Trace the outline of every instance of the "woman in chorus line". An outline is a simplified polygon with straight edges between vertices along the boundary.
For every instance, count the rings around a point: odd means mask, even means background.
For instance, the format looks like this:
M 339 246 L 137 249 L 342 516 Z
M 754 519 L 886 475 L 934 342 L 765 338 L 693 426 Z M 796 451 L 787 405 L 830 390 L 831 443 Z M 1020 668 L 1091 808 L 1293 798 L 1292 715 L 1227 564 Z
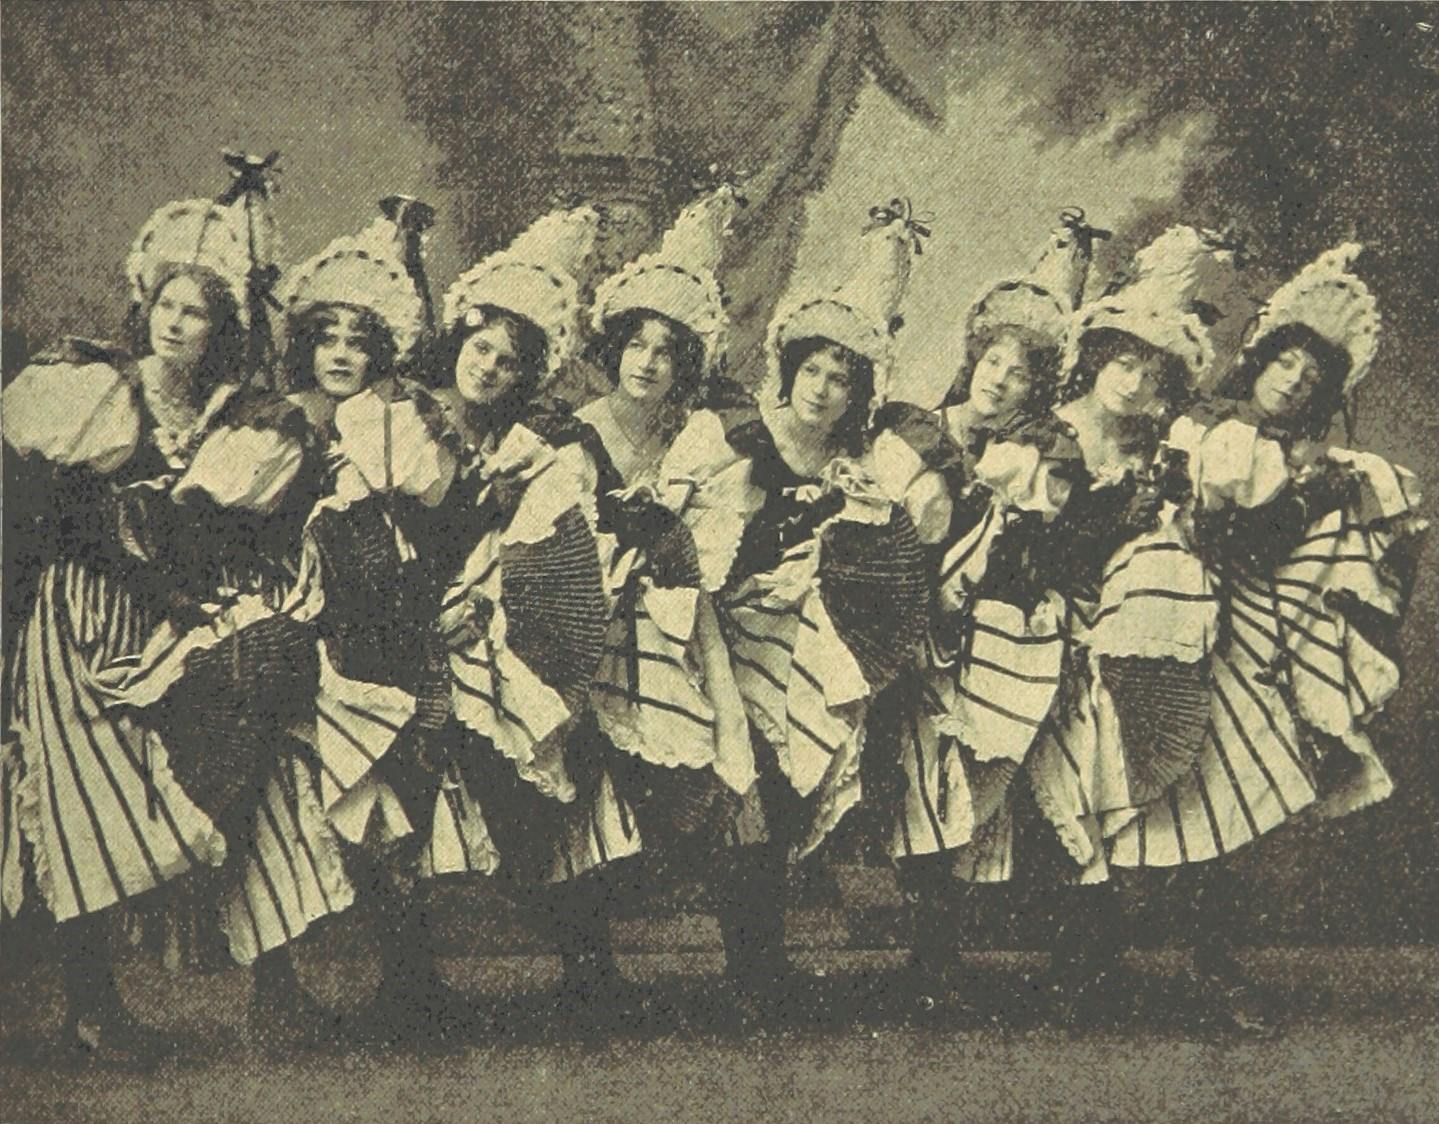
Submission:
M 1188 927 L 1194 953 L 1193 978 L 1205 1008 L 1221 1021 L 1252 1031 L 1265 1030 L 1265 1018 L 1235 960 L 1225 856 L 1314 806 L 1329 817 L 1364 808 L 1388 796 L 1394 786 L 1365 729 L 1399 686 L 1392 641 L 1407 604 L 1423 522 L 1416 513 L 1421 494 L 1411 473 L 1371 454 L 1326 444 L 1324 439 L 1368 372 L 1378 343 L 1379 316 L 1373 296 L 1351 269 L 1361 247 L 1346 243 L 1308 265 L 1270 297 L 1215 399 L 1175 425 L 1169 441 L 1187 453 L 1199 547 L 1216 574 L 1227 637 L 1214 654 L 1209 732 L 1195 766 L 1164 793 L 1147 803 L 1108 841 L 1109 864 L 1120 869 L 1186 871 Z
M 468 1022 L 471 1006 L 440 979 L 430 930 L 424 922 L 425 894 L 415 885 L 423 851 L 451 840 L 421 745 L 420 722 L 426 655 L 424 637 L 432 631 L 439 595 L 412 545 L 454 478 L 456 439 L 446 428 L 441 405 L 411 376 L 431 336 L 420 240 L 430 216 L 423 203 L 394 196 L 381 201 L 382 214 L 356 236 L 339 238 L 295 269 L 282 290 L 287 325 L 283 377 L 288 399 L 302 407 L 327 461 L 327 488 L 305 524 L 299 573 L 283 611 L 308 627 L 317 672 L 303 690 L 310 703 L 307 726 L 320 802 L 348 872 L 342 887 L 322 895 L 330 913 L 350 906 L 356 885 L 368 887 L 376 915 L 381 979 L 361 1031 L 385 1024 L 399 1037 L 431 1025 L 443 1035 Z M 251 867 L 227 903 L 227 920 L 238 957 L 251 953 L 251 946 L 294 939 L 284 928 L 259 926 L 276 876 Z
M 286 506 L 303 511 L 304 441 L 294 410 L 246 386 L 246 334 L 255 234 L 243 194 L 233 205 L 191 200 L 162 207 L 142 231 L 127 265 L 134 292 L 135 357 L 73 340 L 20 374 L 5 393 L 7 444 L 27 459 L 54 519 L 33 606 L 11 666 L 0 799 L 0 913 L 14 915 L 29 876 L 56 920 L 68 1005 L 65 1041 L 91 1057 L 150 1060 L 171 1044 L 128 1014 L 116 988 L 105 948 L 111 906 L 150 903 L 143 895 L 185 874 L 240 861 L 253 843 L 256 817 L 274 813 L 293 826 L 307 815 L 303 796 L 281 784 L 294 767 L 291 743 L 269 721 L 242 722 L 242 679 L 256 669 L 233 651 L 206 708 L 137 709 L 128 687 L 180 635 L 230 615 L 247 596 L 277 603 L 288 580 Z M 281 970 L 274 976 L 286 1001 L 298 999 Z M 163 899 L 169 917 L 189 913 L 174 899 Z M 210 879 L 199 900 L 213 903 Z
M 873 699 L 914 656 L 927 611 L 923 550 L 910 509 L 927 525 L 931 505 L 943 502 L 943 484 L 928 470 L 886 492 L 868 435 L 872 408 L 887 388 L 894 332 L 916 245 L 924 232 L 902 200 L 874 210 L 849 279 L 837 289 L 817 292 L 807 278 L 781 305 L 766 340 L 770 379 L 757 418 L 731 428 L 726 440 L 750 464 L 750 481 L 763 495 L 763 504 L 746 525 L 722 600 L 720 613 L 741 695 L 751 718 L 762 806 L 769 838 L 744 865 L 746 915 L 737 918 L 731 975 L 745 1003 L 772 1008 L 793 999 L 798 981 L 784 953 L 785 861 L 811 855 L 861 797 L 861 769 L 867 712 Z
M 418 546 L 442 579 L 438 621 L 452 718 L 436 742 L 480 804 L 464 815 L 483 818 L 498 858 L 501 885 L 520 894 L 559 949 L 565 969 L 560 1000 L 584 1021 L 602 1020 L 629 1006 L 633 995 L 614 964 L 602 872 L 640 850 L 639 829 L 603 758 L 593 750 L 591 692 L 611 621 L 595 527 L 597 491 L 608 461 L 590 427 L 545 393 L 580 344 L 579 282 L 590 269 L 600 217 L 588 207 L 546 214 L 502 250 L 465 272 L 445 295 L 445 329 L 432 371 L 461 442 L 459 477 L 439 515 L 435 533 Z
M 745 881 L 748 847 L 765 839 L 749 725 L 713 602 L 729 577 L 746 521 L 760 506 L 764 495 L 750 483 L 750 462 L 730 445 L 726 435 L 736 422 L 755 417 L 748 397 L 706 408 L 713 375 L 721 360 L 727 316 L 716 270 L 739 198 L 728 185 L 686 207 L 655 252 L 641 257 L 601 284 L 594 299 L 595 353 L 615 390 L 578 412 L 593 427 L 616 479 L 598 501 L 613 613 L 610 634 L 594 688 L 595 712 L 601 732 L 621 753 L 613 768 L 624 795 L 635 810 L 651 866 L 717 882 L 718 912 L 731 975 L 740 975 L 759 955 L 744 936 L 750 924 Z
M 1025 764 L 1037 806 L 1073 862 L 1068 880 L 1077 883 L 1060 906 L 1052 985 L 1065 1012 L 1098 1016 L 1119 955 L 1116 902 L 1095 887 L 1108 878 L 1105 845 L 1142 804 L 1164 791 L 1194 764 L 1208 724 L 1210 658 L 1218 631 L 1218 604 L 1211 576 L 1196 553 L 1184 514 L 1189 492 L 1181 456 L 1163 444 L 1171 423 L 1188 407 L 1213 358 L 1207 327 L 1195 310 L 1198 294 L 1231 267 L 1231 249 L 1189 227 L 1174 227 L 1137 254 L 1132 274 L 1078 312 L 1068 334 L 1057 418 L 1072 441 L 1071 489 L 1038 558 L 1044 585 L 1062 595 L 1068 656 L 1061 694 Z
M 948 486 L 952 515 L 931 550 L 934 590 L 930 635 L 921 664 L 887 691 L 872 722 L 874 742 L 885 739 L 885 759 L 899 761 L 899 807 L 890 820 L 887 844 L 906 894 L 911 962 L 901 995 L 906 1010 L 931 1011 L 945 991 L 943 976 L 957 944 L 961 923 L 952 906 L 953 870 L 966 882 L 1005 883 L 1013 873 L 1011 784 L 1035 739 L 1058 690 L 1064 645 L 1057 597 L 1041 585 L 1034 558 L 1069 490 L 1052 451 L 1066 444 L 1052 415 L 1064 334 L 1083 293 L 1095 237 L 1106 237 L 1074 210 L 1064 212 L 1032 270 L 988 285 L 967 312 L 963 365 L 937 415 L 897 401 L 880 410 L 876 425 L 906 437 L 916 456 L 940 468 Z

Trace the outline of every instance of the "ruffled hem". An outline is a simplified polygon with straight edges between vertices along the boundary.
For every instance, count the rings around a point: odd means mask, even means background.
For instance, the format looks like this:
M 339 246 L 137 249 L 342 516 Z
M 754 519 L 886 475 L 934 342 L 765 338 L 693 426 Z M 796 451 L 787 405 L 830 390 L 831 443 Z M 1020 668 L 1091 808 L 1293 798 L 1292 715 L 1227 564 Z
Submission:
M 577 797 L 577 790 L 561 759 L 563 745 L 576 723 L 576 719 L 570 719 L 551 735 L 535 746 L 535 753 L 528 762 L 496 745 L 496 750 L 513 763 L 520 778 L 545 796 L 563 804 L 573 804 Z M 555 764 L 547 766 L 534 764 L 540 749 L 557 749 Z
M 713 722 L 716 709 L 695 659 L 697 640 L 697 610 L 693 603 L 680 614 L 665 613 L 664 595 L 672 591 L 655 589 L 646 579 L 631 576 L 630 580 L 642 582 L 641 603 L 652 619 L 647 625 L 663 628 L 657 652 L 678 667 L 680 681 L 694 693 L 687 701 L 672 688 L 660 690 L 659 706 L 643 699 L 628 702 L 622 688 L 615 692 L 592 692 L 592 704 L 601 729 L 616 747 L 659 767 L 700 769 L 714 765 L 718 757 L 713 724 L 707 737 L 686 731 L 669 738 L 649 727 L 656 722 L 663 724 L 667 704 L 689 708 L 702 698 L 711 713 L 705 716 Z M 612 620 L 612 628 L 624 628 L 620 622 Z M 602 672 L 610 666 L 608 656 Z
M 1031 769 L 1030 776 L 1031 789 L 1041 815 L 1054 828 L 1064 849 L 1080 867 L 1088 867 L 1094 860 L 1096 853 L 1090 834 L 1085 830 L 1079 816 L 1063 805 L 1059 798 L 1047 789 L 1035 773 Z
M 1170 659 L 1183 663 L 1198 663 L 1209 657 L 1213 648 L 1214 638 L 1212 632 L 1201 642 L 1184 642 L 1161 636 L 1144 637 L 1130 636 L 1095 639 L 1089 645 L 1092 655 L 1118 658 L 1159 659 Z
M 615 747 L 656 766 L 669 769 L 685 768 L 700 769 L 713 767 L 716 759 L 713 747 L 704 755 L 683 754 L 679 740 L 666 744 L 648 736 L 638 725 L 622 716 L 628 708 L 622 705 L 599 704 L 595 708 L 596 717 L 603 732 Z
M 863 726 L 859 725 L 845 742 L 844 747 L 819 785 L 819 798 L 808 833 L 791 851 L 791 861 L 801 861 L 818 849 L 848 812 L 858 805 L 862 797 L 860 766 L 864 737 Z
M 1346 750 L 1358 759 L 1359 771 L 1356 776 L 1332 792 L 1321 797 L 1314 806 L 1315 814 L 1321 818 L 1334 819 L 1357 812 L 1381 802 L 1391 796 L 1394 790 L 1393 779 L 1379 757 L 1367 735 L 1355 730 L 1341 739 Z

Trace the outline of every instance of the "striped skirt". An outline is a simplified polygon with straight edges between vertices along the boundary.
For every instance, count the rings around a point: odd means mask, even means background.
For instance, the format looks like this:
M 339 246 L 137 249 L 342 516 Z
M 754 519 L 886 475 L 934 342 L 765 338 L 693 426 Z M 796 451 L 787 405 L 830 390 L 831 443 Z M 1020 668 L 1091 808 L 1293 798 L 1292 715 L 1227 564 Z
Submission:
M 973 604 L 965 642 L 948 667 L 935 667 L 929 678 L 943 717 L 937 723 L 940 735 L 962 751 L 972 814 L 972 838 L 962 840 L 956 854 L 955 872 L 967 881 L 1003 881 L 1009 878 L 1013 865 L 1009 787 L 1052 713 L 1060 685 L 1066 642 L 1058 627 L 1057 599 L 1043 602 L 1028 616 L 1015 605 L 983 598 Z
M 1379 712 L 1398 686 L 1399 668 L 1355 627 L 1338 606 L 1347 598 L 1396 620 L 1405 600 L 1397 578 L 1386 569 L 1385 558 L 1405 534 L 1423 528 L 1410 518 L 1418 496 L 1407 473 L 1365 457 L 1372 519 L 1356 508 L 1336 510 L 1320 519 L 1270 578 L 1234 565 L 1220 576 L 1230 640 L 1224 655 L 1216 660 L 1209 736 L 1192 775 L 1113 837 L 1110 861 L 1121 866 L 1173 865 L 1210 859 L 1230 852 L 1313 806 L 1320 814 L 1339 815 L 1365 807 L 1389 795 L 1394 784 L 1361 726 Z M 1353 763 L 1339 782 L 1321 790 L 1310 731 L 1327 738 L 1332 751 L 1349 753 Z
M 253 816 L 248 852 L 221 905 L 221 924 L 234 959 L 242 965 L 301 936 L 314 922 L 350 907 L 354 899 L 354 888 L 345 871 L 336 836 L 321 807 L 311 773 L 301 761 L 291 758 L 280 761 L 269 778 Z
M 203 908 L 215 908 L 235 960 L 245 963 L 300 936 L 313 922 L 347 907 L 353 899 L 333 831 L 325 816 L 310 769 L 299 759 L 306 751 L 275 729 L 273 748 L 258 747 L 274 758 L 253 796 L 242 794 L 234 811 L 234 837 L 227 839 L 228 867 L 218 903 L 206 903 Z M 204 711 L 204 698 L 196 709 L 192 696 L 212 681 L 202 676 L 200 684 L 186 679 L 186 656 L 225 641 L 238 644 L 248 624 L 268 625 L 274 617 L 279 597 L 278 582 L 262 583 L 251 576 L 246 584 L 270 586 L 260 593 L 242 595 L 226 613 L 182 636 L 166 625 L 154 630 L 143 650 L 110 659 L 92 681 L 94 697 L 113 716 L 124 707 L 146 707 L 167 696 L 197 713 Z M 201 747 L 211 745 L 215 730 L 197 733 Z M 152 749 L 163 749 L 163 740 L 153 732 L 146 733 Z M 184 736 L 181 731 L 170 731 L 168 738 Z M 236 753 L 246 748 L 237 740 Z M 177 698 L 188 691 L 192 699 Z
M 813 797 L 813 815 L 794 832 L 797 859 L 814 851 L 860 798 L 860 759 L 863 745 L 864 719 L 871 691 L 854 657 L 837 634 L 817 590 L 811 589 L 792 605 L 770 604 L 758 588 L 742 588 L 722 606 L 722 621 L 729 641 L 736 681 L 750 718 L 774 751 L 786 779 L 800 797 Z
M 19 820 L 19 830 L 30 843 L 38 885 L 50 911 L 61 921 L 104 909 L 149 891 L 197 866 L 218 866 L 225 859 L 226 845 L 213 823 L 185 794 L 172 777 L 161 740 L 124 713 L 106 712 L 107 693 L 101 689 L 96 675 L 115 660 L 140 652 L 151 627 L 151 615 L 120 578 L 76 560 L 53 563 L 40 578 L 34 605 L 18 645 L 11 682 L 9 723 L 18 741 L 19 772 L 10 804 L 0 807 L 0 815 Z M 15 837 L 10 822 L 0 826 L 0 839 Z
M 1120 867 L 1170 866 L 1210 860 L 1226 855 L 1279 826 L 1312 804 L 1316 794 L 1295 723 L 1280 691 L 1273 686 L 1236 628 L 1235 642 L 1213 660 L 1210 727 L 1202 751 L 1191 769 L 1166 794 L 1125 815 L 1122 825 L 1108 838 L 1109 862 Z

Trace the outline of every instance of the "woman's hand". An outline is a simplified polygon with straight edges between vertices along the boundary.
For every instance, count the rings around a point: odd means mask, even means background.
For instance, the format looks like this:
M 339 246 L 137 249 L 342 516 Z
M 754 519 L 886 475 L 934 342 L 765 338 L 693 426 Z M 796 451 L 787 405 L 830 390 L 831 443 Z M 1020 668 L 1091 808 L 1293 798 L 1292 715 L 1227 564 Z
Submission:
M 449 648 L 453 650 L 465 649 L 480 641 L 488 638 L 496 609 L 494 602 L 477 589 L 471 589 L 465 596 L 458 622 L 447 630 L 445 634 Z

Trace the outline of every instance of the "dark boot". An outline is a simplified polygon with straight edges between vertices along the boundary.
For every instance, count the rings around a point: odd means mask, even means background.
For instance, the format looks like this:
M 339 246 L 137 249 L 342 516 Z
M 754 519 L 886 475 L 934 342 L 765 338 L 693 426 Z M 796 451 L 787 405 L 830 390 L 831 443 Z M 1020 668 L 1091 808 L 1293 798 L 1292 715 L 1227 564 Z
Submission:
M 812 994 L 817 978 L 794 967 L 786 952 L 784 926 L 788 884 L 783 852 L 768 844 L 739 851 L 720 894 L 717 910 L 726 958 L 726 977 L 734 993 L 743 1022 L 786 1019 L 797 1014 Z
M 888 990 L 889 1006 L 904 1019 L 923 1019 L 932 1016 L 944 1006 L 949 995 L 946 974 L 955 957 L 957 942 L 953 925 L 955 921 L 944 883 L 945 855 L 933 855 L 907 860 L 899 865 L 898 876 L 903 898 L 903 924 L 910 953 L 908 961 Z
M 62 924 L 57 930 L 67 1007 L 61 1046 L 73 1057 L 81 1061 L 145 1069 L 155 1065 L 176 1051 L 178 1038 L 141 1022 L 125 1007 L 112 973 L 105 914 L 88 915 Z
M 380 980 L 375 996 L 358 1022 L 369 1031 L 368 1037 L 390 1042 L 453 1047 L 464 1044 L 480 1028 L 474 1003 L 443 980 L 436 961 L 433 933 L 427 917 L 427 887 L 419 886 L 408 892 L 394 891 L 388 894 L 379 914 L 377 930 L 380 959 Z
M 1049 969 L 1042 983 L 1056 1022 L 1071 1029 L 1112 1025 L 1126 1019 L 1132 997 L 1124 993 L 1120 964 L 1124 948 L 1118 896 L 1111 884 L 1105 883 L 1097 886 L 1067 886 L 1055 899 L 1055 937 Z
M 262 954 L 253 965 L 253 989 L 248 1018 L 252 1035 L 271 1053 L 285 1053 L 294 1049 L 321 1048 L 341 1042 L 340 1016 L 315 1000 L 301 984 L 295 971 L 288 946 Z
M 581 1032 L 629 1029 L 645 1019 L 648 1011 L 648 998 L 644 991 L 626 980 L 618 966 L 611 941 L 609 914 L 605 898 L 598 885 L 590 879 L 585 879 L 552 888 L 546 907 L 546 925 L 562 961 L 563 977 L 554 1002 Z
M 1189 889 L 1190 941 L 1193 951 L 1188 980 L 1191 998 L 1203 1023 L 1229 1031 L 1258 1038 L 1271 1037 L 1276 1031 L 1270 1001 L 1252 983 L 1236 957 L 1233 927 L 1237 906 L 1232 875 L 1219 861 L 1197 866 L 1186 881 Z

